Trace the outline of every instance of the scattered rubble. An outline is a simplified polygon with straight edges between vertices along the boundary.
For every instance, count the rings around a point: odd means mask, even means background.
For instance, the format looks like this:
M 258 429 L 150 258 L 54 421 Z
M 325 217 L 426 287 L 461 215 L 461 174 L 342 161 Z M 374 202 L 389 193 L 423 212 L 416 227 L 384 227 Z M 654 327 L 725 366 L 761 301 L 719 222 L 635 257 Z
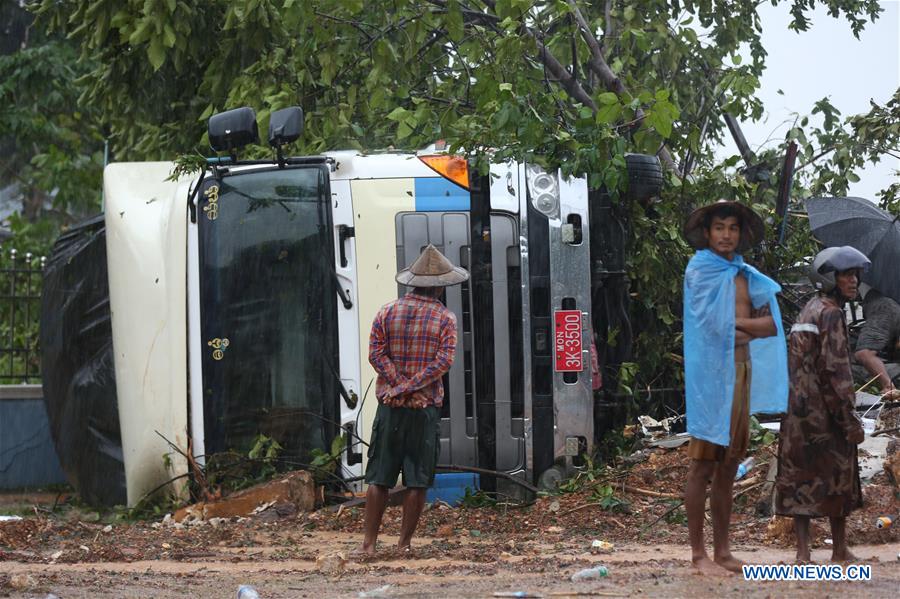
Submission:
M 339 577 L 344 573 L 347 563 L 347 558 L 341 551 L 320 556 L 316 560 L 316 570 L 331 578 Z
M 900 452 L 896 448 L 893 453 L 889 454 L 884 463 L 884 470 L 887 478 L 893 486 L 895 490 L 895 492 L 900 493 Z
M 533 503 L 524 505 L 501 495 L 491 501 L 451 509 L 440 504 L 424 511 L 418 533 L 432 541 L 415 548 L 416 559 L 449 558 L 477 565 L 503 560 L 527 560 L 539 557 L 558 543 L 572 543 L 577 555 L 589 555 L 595 540 L 615 548 L 634 543 L 687 544 L 686 518 L 681 499 L 689 465 L 685 446 L 670 450 L 643 448 L 641 462 L 595 470 L 569 482 L 565 492 L 537 497 Z M 79 563 L 166 559 L 184 561 L 213 559 L 236 562 L 256 560 L 247 547 L 273 546 L 266 559 L 308 559 L 322 576 L 340 576 L 344 571 L 346 558 L 333 552 L 341 547 L 329 548 L 330 552 L 297 549 L 296 538 L 315 533 L 362 534 L 365 506 L 307 511 L 316 494 L 305 482 L 307 504 L 297 500 L 297 493 L 278 495 L 270 484 L 267 495 L 249 488 L 252 499 L 242 503 L 241 515 L 221 516 L 210 510 L 211 504 L 191 507 L 205 519 L 179 514 L 163 516 L 157 522 L 114 520 L 108 514 L 96 522 L 86 521 L 77 509 L 63 514 L 40 511 L 21 520 L 0 522 L 0 561 L 44 563 Z M 791 520 L 770 516 L 775 449 L 772 445 L 754 450 L 757 467 L 736 485 L 732 533 L 734 546 L 791 547 L 794 542 Z M 895 486 L 889 481 L 899 473 L 888 464 L 863 485 L 864 507 L 847 518 L 851 544 L 883 544 L 900 542 L 900 525 L 877 529 L 877 518 L 900 513 Z M 401 506 L 386 509 L 382 531 L 384 535 L 398 535 L 401 521 Z M 827 521 L 812 521 L 813 542 L 819 547 L 828 535 Z M 284 489 L 290 476 L 274 481 L 274 489 Z M 891 459 L 899 454 L 896 443 L 891 446 Z
M 176 511 L 172 519 L 179 523 L 187 521 L 201 521 L 259 514 L 273 507 L 278 516 L 294 515 L 297 511 L 308 512 L 313 510 L 320 501 L 320 491 L 310 473 L 306 471 L 293 471 L 281 478 L 263 483 L 232 494 L 220 500 L 212 502 L 199 502 Z
M 595 540 L 591 544 L 590 552 L 593 554 L 606 554 L 614 552 L 614 545 L 607 541 Z

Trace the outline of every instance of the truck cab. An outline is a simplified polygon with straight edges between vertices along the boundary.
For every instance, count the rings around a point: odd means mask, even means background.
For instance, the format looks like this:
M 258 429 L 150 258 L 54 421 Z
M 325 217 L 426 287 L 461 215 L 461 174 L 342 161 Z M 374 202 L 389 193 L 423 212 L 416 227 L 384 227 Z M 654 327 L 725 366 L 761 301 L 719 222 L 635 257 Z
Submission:
M 327 152 L 319 156 L 283 157 L 284 140 L 296 134 L 297 108 L 272 113 L 269 135 L 278 156 L 270 160 L 238 160 L 236 151 L 255 140 L 256 121 L 251 109 L 237 109 L 210 119 L 210 145 L 231 156 L 210 158 L 202 174 L 172 179 L 173 163 L 113 163 L 104 172 L 108 260 L 116 381 L 129 505 L 174 474 L 159 463 L 169 441 L 187 449 L 199 464 L 218 451 L 243 450 L 260 433 L 279 441 L 285 457 L 303 467 L 313 449 L 327 450 L 338 435 L 347 438 L 338 475 L 353 482 L 362 476 L 375 408 L 374 372 L 368 362 L 368 330 L 379 307 L 409 291 L 394 281 L 396 271 L 410 265 L 429 242 L 471 275 L 468 283 L 446 289 L 444 303 L 457 315 L 459 344 L 453 367 L 444 380 L 440 465 L 496 470 L 536 485 L 551 486 L 592 447 L 594 427 L 590 348 L 592 337 L 589 191 L 586 178 L 569 178 L 531 163 L 494 163 L 481 175 L 464 159 L 431 149 L 416 153 Z M 187 460 L 174 464 L 175 474 L 187 472 Z M 487 480 L 483 486 L 503 485 L 503 479 Z

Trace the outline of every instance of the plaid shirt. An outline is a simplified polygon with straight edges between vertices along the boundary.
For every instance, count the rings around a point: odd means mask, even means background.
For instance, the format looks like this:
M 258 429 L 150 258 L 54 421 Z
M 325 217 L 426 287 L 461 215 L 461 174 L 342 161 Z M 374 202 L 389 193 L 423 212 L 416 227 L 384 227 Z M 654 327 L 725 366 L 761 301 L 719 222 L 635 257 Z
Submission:
M 442 378 L 449 370 L 453 362 L 457 343 L 457 321 L 455 315 L 438 300 L 413 293 L 409 294 L 383 306 L 376 315 L 371 330 L 369 349 L 369 361 L 378 374 L 376 385 L 376 396 L 382 403 L 394 407 L 421 407 L 442 405 L 444 392 Z

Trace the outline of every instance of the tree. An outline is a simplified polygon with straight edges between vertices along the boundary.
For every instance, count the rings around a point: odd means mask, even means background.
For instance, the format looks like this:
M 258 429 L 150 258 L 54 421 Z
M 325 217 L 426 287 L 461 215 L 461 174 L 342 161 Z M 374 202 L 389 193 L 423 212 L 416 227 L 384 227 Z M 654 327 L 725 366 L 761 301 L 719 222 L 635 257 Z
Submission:
M 804 117 L 788 134 L 788 138 L 796 140 L 800 147 L 800 155 L 803 162 L 798 168 L 806 178 L 805 187 L 811 195 L 843 196 L 847 194 L 848 184 L 860 180 L 856 172 L 869 163 L 875 163 L 885 158 L 900 159 L 900 89 L 883 105 L 871 101 L 871 110 L 865 114 L 853 115 L 840 122 L 840 112 L 826 97 L 817 102 L 812 112 L 824 116 L 822 127 L 808 127 L 808 118 Z M 900 212 L 900 183 L 894 183 L 879 193 L 882 207 L 894 213 Z M 805 174 L 804 169 L 815 166 L 815 170 Z
M 337 148 L 418 148 L 440 139 L 483 160 L 524 159 L 560 167 L 567 173 L 588 173 L 592 186 L 603 186 L 616 196 L 625 188 L 625 152 L 658 154 L 670 172 L 662 200 L 648 207 L 620 201 L 618 211 L 630 230 L 628 264 L 635 312 L 641 323 L 635 347 L 641 364 L 635 384 L 678 382 L 680 272 L 690 252 L 680 235 L 680 224 L 695 199 L 737 196 L 772 214 L 777 165 L 766 178 L 744 177 L 735 158 L 717 165 L 712 150 L 724 137 L 723 113 L 739 119 L 760 118 L 763 109 L 755 95 L 766 60 L 756 3 L 739 0 L 664 0 L 587 2 L 582 0 L 214 0 L 190 3 L 179 0 L 42 0 L 37 11 L 48 30 L 64 33 L 80 45 L 82 59 L 93 64 L 80 103 L 97 107 L 109 132 L 113 154 L 117 160 L 156 159 L 202 150 L 206 118 L 217 111 L 243 105 L 254 106 L 265 129 L 270 112 L 291 105 L 303 106 L 308 125 L 298 150 L 309 154 Z M 876 0 L 827 0 L 830 14 L 845 18 L 856 36 L 881 10 Z M 780 0 L 791 5 L 794 29 L 806 30 L 815 0 Z M 743 65 L 738 50 L 745 44 L 750 48 L 750 61 Z M 855 162 L 835 177 L 850 178 Z M 776 162 L 777 151 L 760 159 Z M 778 251 L 803 251 L 800 246 Z
M 8 37 L 0 55 L 0 155 L 4 156 L 0 168 L 0 187 L 12 186 L 21 200 L 22 212 L 11 217 L 11 225 L 16 236 L 14 243 L 20 249 L 44 254 L 60 225 L 98 209 L 100 204 L 99 184 L 102 165 L 103 138 L 92 107 L 78 105 L 79 88 L 76 80 L 85 73 L 85 63 L 79 63 L 76 47 L 62 39 L 47 36 L 32 26 L 32 17 L 16 0 L 0 3 L 0 12 L 6 19 Z M 47 206 L 52 206 L 50 215 L 45 214 Z

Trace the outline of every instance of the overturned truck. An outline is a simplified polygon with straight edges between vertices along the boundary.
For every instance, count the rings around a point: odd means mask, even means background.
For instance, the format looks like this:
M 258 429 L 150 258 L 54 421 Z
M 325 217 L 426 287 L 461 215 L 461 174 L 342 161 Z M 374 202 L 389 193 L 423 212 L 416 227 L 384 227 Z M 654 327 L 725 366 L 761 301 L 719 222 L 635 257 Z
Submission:
M 112 163 L 104 171 L 105 253 L 94 251 L 95 268 L 108 272 L 113 360 L 103 363 L 116 382 L 105 412 L 117 411 L 126 497 L 100 497 L 104 503 L 134 502 L 189 467 L 184 458 L 163 462 L 171 443 L 189 451 L 201 465 L 206 457 L 227 450 L 245 451 L 260 433 L 277 440 L 286 454 L 302 464 L 314 449 L 327 450 L 338 435 L 347 438 L 339 475 L 357 481 L 366 463 L 365 447 L 376 408 L 373 371 L 367 358 L 369 328 L 378 307 L 407 291 L 393 280 L 396 270 L 408 266 L 429 242 L 471 273 L 468 283 L 446 289 L 445 303 L 457 315 L 459 346 L 454 366 L 445 378 L 445 401 L 441 415 L 441 464 L 498 471 L 536 485 L 551 486 L 591 450 L 600 427 L 592 385 L 589 350 L 594 330 L 603 344 L 609 327 L 627 323 L 622 226 L 605 191 L 589 189 L 585 178 L 568 179 L 532 164 L 500 163 L 481 176 L 461 158 L 431 149 L 417 153 L 329 152 L 319 156 L 285 157 L 282 149 L 302 133 L 302 112 L 296 107 L 272 114 L 268 137 L 278 156 L 271 160 L 237 160 L 237 151 L 258 138 L 255 113 L 247 107 L 214 116 L 208 125 L 212 149 L 229 155 L 209 159 L 202 176 L 170 180 L 173 163 Z M 92 418 L 73 419 L 71 403 L 80 401 L 75 383 L 63 373 L 44 390 L 58 443 Z M 644 197 L 658 194 L 663 178 L 655 156 L 629 155 L 630 191 Z M 100 450 L 100 442 L 84 446 L 78 457 L 60 455 L 78 488 L 93 486 L 83 462 Z M 56 360 L 78 336 L 46 333 L 45 361 Z M 45 289 L 45 313 L 70 304 L 72 285 Z M 62 274 L 80 262 L 60 260 L 56 266 Z M 487 478 L 482 487 L 504 486 L 504 478 Z M 81 370 L 95 371 L 88 354 Z

